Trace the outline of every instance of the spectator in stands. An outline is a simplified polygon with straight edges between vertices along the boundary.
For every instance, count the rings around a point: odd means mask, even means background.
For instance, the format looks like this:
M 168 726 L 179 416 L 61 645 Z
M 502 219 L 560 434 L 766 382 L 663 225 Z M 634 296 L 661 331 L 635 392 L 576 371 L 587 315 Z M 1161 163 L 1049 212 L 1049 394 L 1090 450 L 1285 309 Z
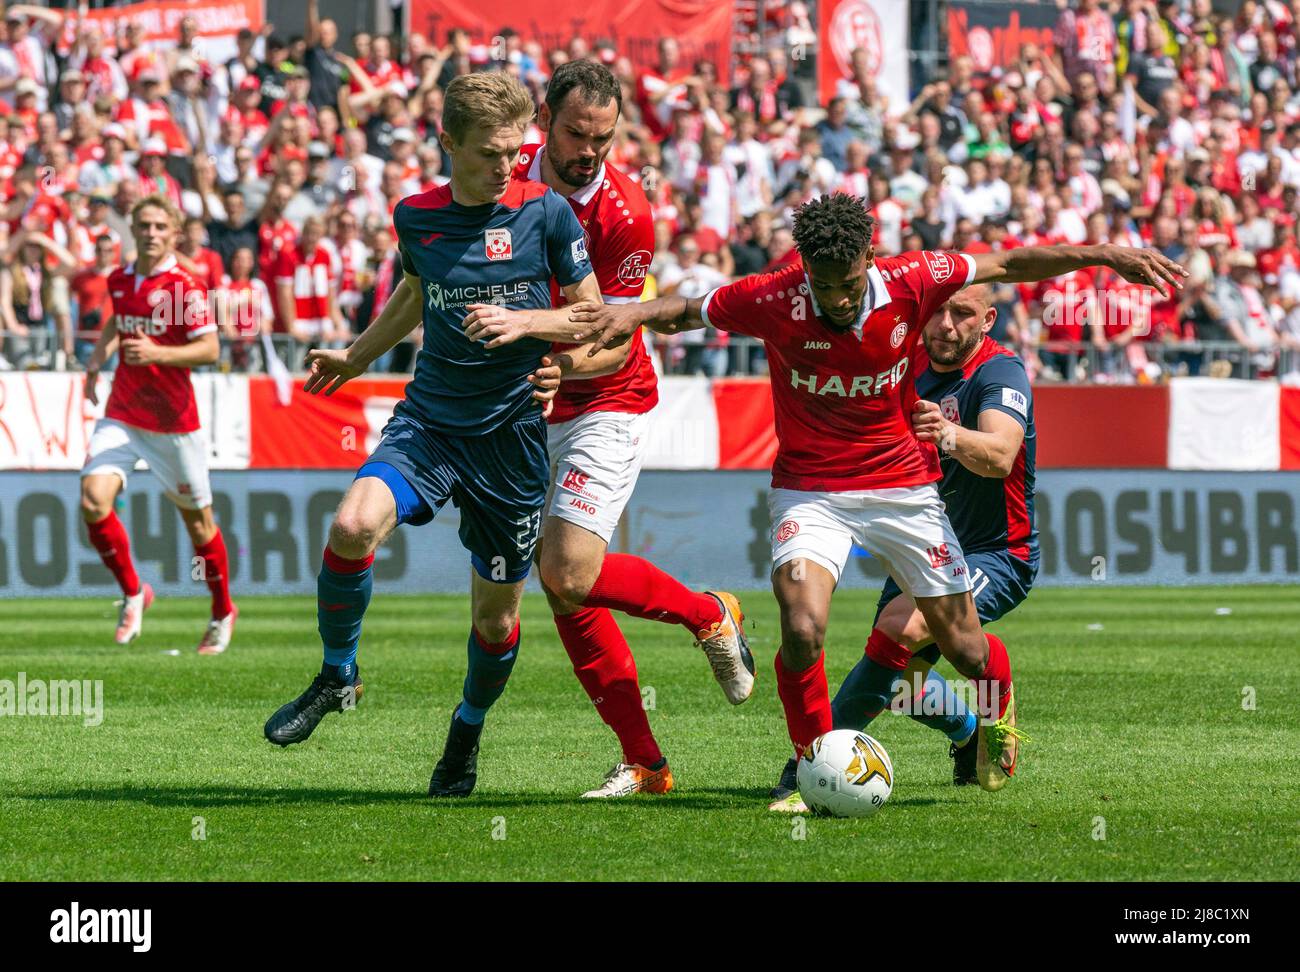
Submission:
M 247 246 L 239 246 L 234 250 L 229 262 L 229 278 L 219 290 L 219 325 L 224 344 L 223 363 L 232 370 L 256 372 L 263 365 L 260 339 L 262 334 L 270 334 L 274 315 L 269 289 L 262 280 L 253 276 L 256 264 L 254 250 Z
M 677 260 L 676 266 L 666 267 L 657 282 L 660 296 L 701 297 L 727 281 L 728 277 L 701 260 L 701 249 L 693 236 L 688 235 L 679 238 L 674 247 Z M 676 336 L 669 342 L 675 362 L 680 355 L 681 373 L 720 377 L 726 374 L 728 365 L 724 335 L 710 327 Z
M 12 263 L 0 270 L 0 322 L 4 330 L 6 351 L 0 352 L 13 360 L 0 362 L 0 369 L 25 366 L 52 367 L 59 355 L 73 357 L 74 339 L 67 307 L 66 286 L 61 308 L 57 278 L 75 272 L 77 268 L 75 257 L 43 232 L 24 228 L 9 237 L 8 247 L 16 256 Z
M 1116 40 L 1114 22 L 1095 0 L 1075 0 L 1074 5 L 1063 10 L 1059 17 L 1053 33 L 1054 57 L 1062 75 L 1067 78 L 1072 78 L 1085 71 L 1093 74 L 1102 90 L 1114 90 Z
M 1251 363 L 1258 369 L 1269 372 L 1274 367 L 1278 338 L 1257 286 L 1256 259 L 1252 254 L 1234 250 L 1226 256 L 1227 273 L 1218 275 L 1214 295 L 1218 318 L 1232 339 L 1249 352 Z M 1233 365 L 1233 377 L 1248 377 L 1244 360 Z
M 76 299 L 77 313 L 77 323 L 74 347 L 76 360 L 83 366 L 93 350 L 101 330 L 112 314 L 112 304 L 108 289 L 108 276 L 119 264 L 117 253 L 119 247 L 110 235 L 101 235 L 94 242 L 94 261 L 91 266 L 77 272 L 71 282 L 72 292 Z

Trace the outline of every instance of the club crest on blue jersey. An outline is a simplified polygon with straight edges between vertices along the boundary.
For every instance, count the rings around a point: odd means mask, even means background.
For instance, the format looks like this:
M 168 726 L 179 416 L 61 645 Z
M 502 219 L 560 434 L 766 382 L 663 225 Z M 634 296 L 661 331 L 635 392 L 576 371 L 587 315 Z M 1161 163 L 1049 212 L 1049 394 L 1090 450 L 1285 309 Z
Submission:
M 950 422 L 958 422 L 960 418 L 958 401 L 955 395 L 948 395 L 943 398 L 940 403 L 941 412 L 944 419 Z
M 509 229 L 499 228 L 485 230 L 485 252 L 488 260 L 493 262 L 513 259 L 511 234 Z

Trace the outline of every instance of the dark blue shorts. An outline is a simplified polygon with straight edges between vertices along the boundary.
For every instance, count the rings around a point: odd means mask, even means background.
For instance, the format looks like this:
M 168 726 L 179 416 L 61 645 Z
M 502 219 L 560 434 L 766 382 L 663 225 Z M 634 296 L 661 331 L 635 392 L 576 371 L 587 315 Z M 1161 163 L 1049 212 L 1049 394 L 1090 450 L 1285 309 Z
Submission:
M 1026 598 L 1031 588 L 1038 569 L 1037 559 L 1027 564 L 1004 550 L 964 554 L 972 583 L 972 594 L 981 623 L 991 623 L 1009 612 Z M 887 604 L 903 592 L 890 576 L 882 589 L 876 614 L 877 619 Z
M 429 522 L 449 498 L 461 513 L 459 535 L 477 573 L 486 580 L 511 584 L 527 577 L 540 531 L 542 511 L 549 481 L 546 420 L 539 413 L 483 435 L 466 437 L 446 435 L 402 415 L 394 415 L 384 427 L 379 445 L 357 472 L 356 478 L 373 476 L 387 483 L 397 502 L 398 523 L 418 525 Z

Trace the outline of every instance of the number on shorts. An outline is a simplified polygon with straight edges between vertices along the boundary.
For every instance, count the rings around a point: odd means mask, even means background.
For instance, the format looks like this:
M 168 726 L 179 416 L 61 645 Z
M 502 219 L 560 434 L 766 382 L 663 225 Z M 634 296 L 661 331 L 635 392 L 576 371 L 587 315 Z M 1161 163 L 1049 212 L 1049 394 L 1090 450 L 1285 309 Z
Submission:
M 516 520 L 516 525 L 520 528 L 516 536 L 517 549 L 523 559 L 531 558 L 540 533 L 541 517 L 541 511 L 539 510 Z

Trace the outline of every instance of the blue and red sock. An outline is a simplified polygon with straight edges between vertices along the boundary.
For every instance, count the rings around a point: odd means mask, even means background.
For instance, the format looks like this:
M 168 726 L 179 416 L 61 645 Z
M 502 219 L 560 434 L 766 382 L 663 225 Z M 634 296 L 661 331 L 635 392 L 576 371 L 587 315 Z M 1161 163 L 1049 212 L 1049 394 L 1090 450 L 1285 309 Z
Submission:
M 363 617 L 371 598 L 374 554 L 355 560 L 341 557 L 327 547 L 318 579 L 318 629 L 323 643 L 323 658 L 322 673 L 340 682 L 351 683 L 355 678 L 357 652 Z
M 468 665 L 458 717 L 461 721 L 471 725 L 481 724 L 487 712 L 503 693 L 518 656 L 520 640 L 520 626 L 517 620 L 514 628 L 504 641 L 494 643 L 485 639 L 476 628 L 472 628 L 467 645 Z

